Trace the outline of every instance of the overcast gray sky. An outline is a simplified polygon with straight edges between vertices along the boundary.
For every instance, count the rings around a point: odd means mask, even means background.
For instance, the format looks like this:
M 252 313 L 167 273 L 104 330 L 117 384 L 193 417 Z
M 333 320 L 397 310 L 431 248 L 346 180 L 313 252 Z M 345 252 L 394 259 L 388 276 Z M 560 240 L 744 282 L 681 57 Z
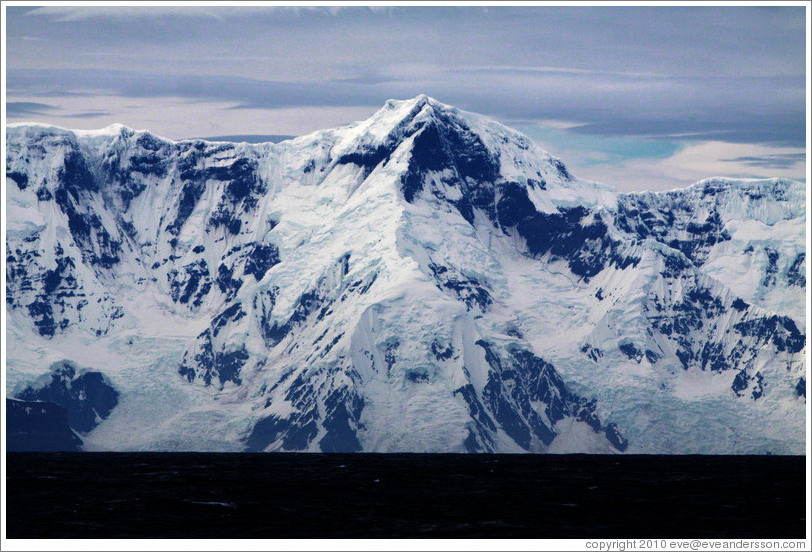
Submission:
M 686 185 L 700 178 L 718 175 L 747 177 L 780 176 L 805 178 L 805 12 L 803 7 L 429 7 L 347 8 L 201 7 L 147 8 L 115 7 L 7 7 L 7 122 L 41 121 L 71 128 L 98 128 L 117 122 L 172 138 L 236 135 L 296 135 L 369 117 L 389 98 L 407 98 L 422 93 L 467 110 L 485 114 L 523 131 L 566 162 L 575 174 L 627 189 L 662 189 Z

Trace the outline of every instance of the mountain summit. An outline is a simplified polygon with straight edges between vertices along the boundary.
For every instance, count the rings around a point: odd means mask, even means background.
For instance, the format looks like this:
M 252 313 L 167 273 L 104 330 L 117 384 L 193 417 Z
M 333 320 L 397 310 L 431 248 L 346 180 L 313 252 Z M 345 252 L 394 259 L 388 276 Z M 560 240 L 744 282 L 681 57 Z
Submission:
M 172 141 L 117 125 L 100 131 L 73 131 L 41 125 L 9 125 L 7 132 L 7 230 L 8 388 L 12 397 L 56 402 L 76 419 L 76 412 L 97 412 L 95 419 L 78 429 L 86 450 L 165 450 L 503 452 L 802 453 L 804 449 L 805 361 L 805 187 L 786 180 L 741 181 L 714 179 L 666 193 L 619 194 L 607 186 L 583 181 L 526 137 L 494 121 L 420 96 L 406 101 L 390 100 L 368 120 L 274 144 Z

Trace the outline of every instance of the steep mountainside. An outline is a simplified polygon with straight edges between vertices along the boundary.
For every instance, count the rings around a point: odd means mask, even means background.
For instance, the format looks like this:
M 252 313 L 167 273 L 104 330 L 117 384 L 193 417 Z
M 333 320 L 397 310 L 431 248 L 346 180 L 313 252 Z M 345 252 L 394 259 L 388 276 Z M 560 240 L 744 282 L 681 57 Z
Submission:
M 609 187 L 576 179 L 560 160 L 540 150 L 527 138 L 495 122 L 422 97 L 389 103 L 367 121 L 275 144 L 173 141 L 119 126 L 91 132 L 28 124 L 8 127 L 6 252 L 9 392 L 40 382 L 52 364 L 66 360 L 100 372 L 119 400 L 107 417 L 83 436 L 85 449 L 546 452 L 659 452 L 802 453 L 804 443 L 805 375 L 805 189 L 798 182 L 710 180 L 668 193 L 618 194 Z

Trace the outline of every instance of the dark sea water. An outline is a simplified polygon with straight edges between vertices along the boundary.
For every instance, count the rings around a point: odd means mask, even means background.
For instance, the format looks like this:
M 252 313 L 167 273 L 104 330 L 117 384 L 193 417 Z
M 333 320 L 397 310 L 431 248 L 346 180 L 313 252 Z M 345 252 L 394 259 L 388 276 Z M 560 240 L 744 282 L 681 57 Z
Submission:
M 308 454 L 106 453 L 7 453 L 7 538 L 569 538 L 804 538 L 805 529 L 805 457 L 764 456 L 689 456 Z

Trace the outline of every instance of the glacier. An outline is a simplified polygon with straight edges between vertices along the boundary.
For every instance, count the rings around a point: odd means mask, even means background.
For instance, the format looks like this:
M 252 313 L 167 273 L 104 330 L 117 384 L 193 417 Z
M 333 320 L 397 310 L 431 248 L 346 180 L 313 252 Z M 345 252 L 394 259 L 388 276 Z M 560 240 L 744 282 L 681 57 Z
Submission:
M 171 450 L 228 451 L 804 454 L 805 447 L 806 373 L 806 190 L 802 183 L 785 179 L 741 180 L 714 178 L 668 192 L 620 193 L 608 186 L 576 178 L 562 161 L 496 121 L 421 96 L 405 101 L 390 100 L 368 120 L 277 143 L 253 144 L 168 139 L 118 125 L 95 131 L 69 130 L 41 124 L 8 124 L 6 159 L 6 389 L 10 399 L 38 386 L 57 366 L 70 366 L 73 373 L 98 373 L 118 402 L 80 430 L 84 450 Z

